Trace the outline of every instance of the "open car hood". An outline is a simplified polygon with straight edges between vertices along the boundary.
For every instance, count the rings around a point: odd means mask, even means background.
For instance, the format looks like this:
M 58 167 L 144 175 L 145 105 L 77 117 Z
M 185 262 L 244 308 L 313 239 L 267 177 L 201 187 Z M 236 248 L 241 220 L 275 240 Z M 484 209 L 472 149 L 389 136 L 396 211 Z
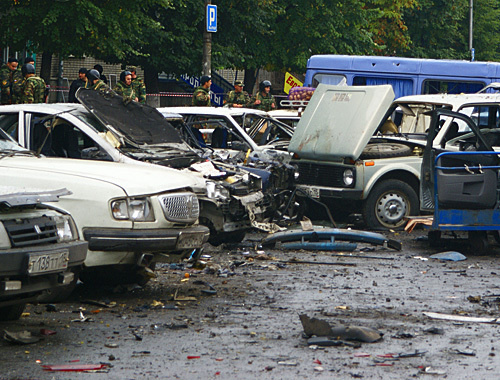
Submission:
M 371 86 L 337 86 L 320 84 L 315 91 L 298 124 L 290 142 L 288 150 L 297 154 L 302 158 L 325 160 L 345 158 L 357 159 L 378 127 L 391 104 L 394 99 L 394 93 L 391 85 Z
M 155 108 L 135 102 L 124 102 L 123 98 L 111 91 L 102 93 L 102 92 L 79 88 L 76 94 L 77 98 L 89 112 L 93 114 L 98 121 L 118 135 L 138 145 L 147 144 L 163 144 L 167 143 L 182 144 L 183 142 L 180 136 L 172 125 Z

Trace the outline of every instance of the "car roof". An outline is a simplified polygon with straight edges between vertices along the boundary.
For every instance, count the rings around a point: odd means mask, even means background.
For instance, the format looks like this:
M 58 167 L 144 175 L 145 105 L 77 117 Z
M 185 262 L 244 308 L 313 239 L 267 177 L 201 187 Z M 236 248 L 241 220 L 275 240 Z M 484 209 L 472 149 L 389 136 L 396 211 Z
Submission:
M 17 112 L 20 110 L 24 110 L 32 112 L 41 112 L 56 113 L 65 112 L 73 110 L 77 110 L 82 111 L 86 109 L 80 104 L 74 103 L 36 103 L 32 104 L 22 104 L 4 105 L 0 106 L 0 112 Z
M 451 106 L 455 109 L 463 104 L 472 103 L 500 103 L 500 93 L 483 93 L 477 94 L 436 94 L 414 95 L 402 97 L 395 100 L 395 103 L 424 103 L 443 104 L 447 104 Z
M 222 115 L 227 116 L 237 116 L 242 115 L 246 113 L 250 113 L 257 114 L 265 116 L 270 116 L 267 112 L 261 110 L 250 108 L 243 108 L 221 107 L 207 107 L 188 106 L 184 107 L 162 107 L 157 109 L 162 113 L 167 112 L 171 113 L 188 114 L 201 114 L 218 116 Z

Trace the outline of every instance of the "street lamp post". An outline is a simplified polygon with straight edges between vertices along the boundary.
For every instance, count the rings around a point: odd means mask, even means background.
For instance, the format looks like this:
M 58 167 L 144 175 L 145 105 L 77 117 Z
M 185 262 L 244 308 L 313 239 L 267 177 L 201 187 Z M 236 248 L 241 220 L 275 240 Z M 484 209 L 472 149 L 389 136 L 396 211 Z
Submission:
M 470 5 L 469 14 L 470 21 L 469 30 L 469 49 L 471 56 L 471 61 L 474 61 L 475 52 L 473 46 L 473 0 L 470 0 L 469 7 Z

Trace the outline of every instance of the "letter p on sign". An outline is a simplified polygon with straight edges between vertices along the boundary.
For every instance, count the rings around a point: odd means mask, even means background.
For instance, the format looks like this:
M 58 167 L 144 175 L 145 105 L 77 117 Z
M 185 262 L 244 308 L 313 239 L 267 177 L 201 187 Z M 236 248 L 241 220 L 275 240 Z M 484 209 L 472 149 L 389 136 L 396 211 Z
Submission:
M 207 32 L 217 32 L 217 6 L 215 5 L 207 5 L 207 12 L 206 16 L 207 22 Z

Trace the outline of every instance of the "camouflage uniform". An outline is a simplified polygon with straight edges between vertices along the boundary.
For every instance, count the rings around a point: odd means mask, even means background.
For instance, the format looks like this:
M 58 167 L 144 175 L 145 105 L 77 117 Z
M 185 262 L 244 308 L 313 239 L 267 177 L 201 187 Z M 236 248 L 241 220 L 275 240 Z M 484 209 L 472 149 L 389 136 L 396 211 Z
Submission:
M 12 77 L 13 72 L 5 63 L 0 69 L 0 76 L 1 98 L 1 104 L 12 104 L 12 82 L 13 78 Z
M 96 83 L 92 85 L 90 82 L 91 81 L 87 81 L 85 88 L 92 90 L 103 92 L 110 89 L 109 88 L 105 82 L 99 79 Z
M 35 75 L 25 78 L 23 85 L 21 103 L 45 103 L 45 94 L 46 86 L 45 81 L 41 78 Z
M 116 93 L 124 98 L 124 100 L 130 101 L 134 101 L 138 97 L 132 82 L 132 84 L 128 85 L 121 81 L 118 81 L 114 88 L 113 89 Z
M 22 74 L 21 69 L 22 68 L 19 68 L 12 72 L 12 104 L 17 104 L 22 102 L 23 92 L 23 88 L 25 79 Z
M 235 90 L 231 90 L 227 95 L 225 104 L 230 107 L 231 107 L 235 104 L 239 104 L 243 106 L 248 106 L 250 102 L 250 98 L 249 94 L 245 91 L 237 92 Z
M 273 110 L 271 109 L 276 109 L 276 102 L 273 95 L 271 93 L 267 94 L 261 93 L 263 92 L 258 92 L 257 94 L 252 97 L 251 102 L 254 108 L 261 110 L 268 111 Z M 262 102 L 259 104 L 254 104 L 256 100 L 260 100 Z M 274 107 L 272 106 L 274 103 Z
M 204 86 L 200 86 L 195 89 L 195 90 L 193 94 L 192 101 L 192 105 L 197 106 L 211 106 L 210 95 L 209 90 L 203 87 Z
M 143 80 L 137 77 L 134 79 L 132 79 L 132 83 L 131 86 L 132 86 L 137 98 L 138 98 L 139 103 L 145 104 L 146 102 L 146 88 L 145 84 Z

